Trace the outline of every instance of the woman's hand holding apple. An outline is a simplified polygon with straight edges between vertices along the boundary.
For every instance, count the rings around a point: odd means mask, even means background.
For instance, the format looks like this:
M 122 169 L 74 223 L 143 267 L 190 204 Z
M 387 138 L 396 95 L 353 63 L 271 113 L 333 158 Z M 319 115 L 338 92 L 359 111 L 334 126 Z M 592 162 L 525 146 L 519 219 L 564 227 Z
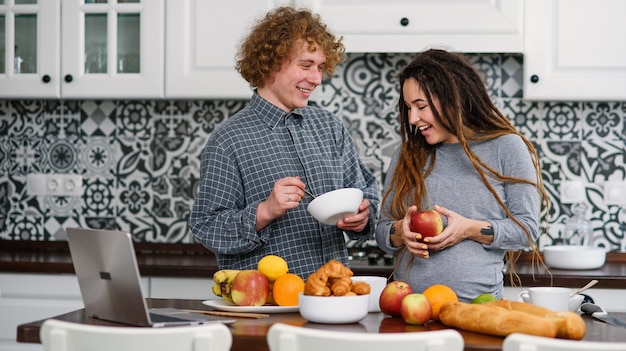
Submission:
M 411 231 L 410 226 L 412 215 L 417 212 L 417 206 L 411 206 L 407 211 L 404 218 L 395 224 L 396 232 L 390 239 L 391 243 L 395 246 L 399 246 L 403 244 L 410 253 L 416 256 L 420 256 L 425 258 L 429 257 L 428 245 L 421 241 L 422 235 L 419 233 Z
M 423 240 L 429 250 L 440 251 L 446 248 L 454 245 L 461 241 L 468 239 L 474 240 L 484 244 L 490 244 L 493 240 L 493 235 L 484 235 L 480 233 L 480 229 L 490 226 L 491 225 L 488 221 L 469 219 L 462 216 L 455 212 L 441 206 L 435 205 L 435 210 L 447 218 L 447 224 L 444 230 L 438 235 L 430 237 L 425 237 Z
M 493 240 L 493 235 L 484 235 L 480 233 L 480 229 L 485 228 L 492 225 L 486 221 L 469 219 L 462 216 L 457 213 L 439 205 L 435 205 L 434 210 L 426 211 L 420 213 L 428 212 L 426 216 L 422 216 L 422 220 L 436 222 L 442 219 L 438 216 L 434 216 L 435 211 L 447 218 L 447 226 L 440 232 L 434 229 L 438 225 L 432 225 L 430 231 L 423 233 L 413 230 L 417 226 L 416 215 L 418 211 L 416 206 L 411 206 L 407 211 L 404 218 L 395 224 L 396 233 L 391 235 L 390 240 L 395 247 L 404 245 L 409 252 L 414 255 L 419 257 L 428 258 L 430 254 L 430 250 L 439 251 L 454 245 L 459 242 L 466 239 L 471 239 L 479 242 L 483 244 L 490 244 Z

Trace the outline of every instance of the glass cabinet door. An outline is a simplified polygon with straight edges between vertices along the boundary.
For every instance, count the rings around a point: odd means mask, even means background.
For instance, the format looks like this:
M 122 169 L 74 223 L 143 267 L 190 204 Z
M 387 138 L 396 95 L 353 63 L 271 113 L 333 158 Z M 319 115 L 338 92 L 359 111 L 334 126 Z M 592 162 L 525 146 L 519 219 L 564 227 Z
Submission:
M 63 83 L 62 92 L 63 97 L 80 98 L 153 98 L 164 97 L 164 0 L 62 0 L 62 51 L 63 55 L 62 66 Z
M 15 74 L 35 73 L 36 69 L 37 55 L 37 13 L 33 13 L 33 8 L 29 8 L 21 5 L 37 4 L 37 0 L 16 0 L 9 4 L 9 0 L 0 0 L 0 5 L 7 5 L 8 10 L 0 12 L 0 53 L 2 57 L 0 59 L 0 73 L 6 73 L 11 71 Z M 6 25 L 10 25 L 13 30 L 7 30 Z M 14 50 L 8 50 L 11 46 Z M 7 38 L 10 33 L 14 34 Z
M 145 98 L 164 98 L 164 46 L 165 37 L 164 0 L 0 0 L 0 98 Z
M 141 10 L 121 7 L 113 20 L 112 29 L 117 32 L 115 41 L 117 45 L 110 46 L 114 53 L 115 61 L 111 67 L 117 74 L 141 73 L 140 60 L 140 49 L 141 35 L 140 26 L 141 14 L 131 12 Z M 108 8 L 96 5 L 93 9 L 86 8 L 84 18 L 84 36 L 85 40 L 84 53 L 84 74 L 97 74 L 108 73 L 109 31 L 109 23 Z M 139 3 L 139 0 L 117 1 L 124 4 Z M 106 0 L 92 2 L 92 4 L 107 3 Z M 108 12 L 101 13 L 104 9 Z
M 60 89 L 59 84 L 53 81 L 59 69 L 59 22 L 60 4 L 59 0 L 0 0 L 0 97 L 17 98 L 21 97 L 28 98 L 33 96 L 52 97 L 59 96 Z

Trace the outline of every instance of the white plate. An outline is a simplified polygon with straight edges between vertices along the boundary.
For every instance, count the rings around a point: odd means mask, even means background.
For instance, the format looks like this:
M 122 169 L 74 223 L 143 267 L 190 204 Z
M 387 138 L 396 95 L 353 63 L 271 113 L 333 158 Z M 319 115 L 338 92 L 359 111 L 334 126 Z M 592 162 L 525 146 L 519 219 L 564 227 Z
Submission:
M 232 312 L 242 312 L 265 313 L 287 313 L 298 312 L 299 308 L 298 306 L 275 306 L 271 305 L 257 306 L 241 306 L 235 305 L 225 300 L 221 299 L 216 299 L 214 300 L 206 300 L 202 302 L 205 305 L 212 307 L 217 310 L 221 311 Z

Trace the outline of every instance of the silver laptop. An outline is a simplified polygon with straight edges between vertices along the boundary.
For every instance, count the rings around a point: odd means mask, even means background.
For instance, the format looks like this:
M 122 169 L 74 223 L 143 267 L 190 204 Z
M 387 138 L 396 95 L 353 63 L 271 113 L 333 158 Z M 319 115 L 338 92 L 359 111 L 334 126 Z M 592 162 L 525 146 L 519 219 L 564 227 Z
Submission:
M 168 308 L 148 309 L 140 285 L 140 276 L 131 235 L 126 232 L 110 230 L 99 230 L 80 228 L 67 228 L 67 238 L 75 272 L 77 276 L 80 289 L 87 316 L 99 319 L 136 326 L 157 327 L 200 324 L 211 322 L 232 323 L 236 320 L 219 316 L 213 316 L 189 312 L 180 309 Z

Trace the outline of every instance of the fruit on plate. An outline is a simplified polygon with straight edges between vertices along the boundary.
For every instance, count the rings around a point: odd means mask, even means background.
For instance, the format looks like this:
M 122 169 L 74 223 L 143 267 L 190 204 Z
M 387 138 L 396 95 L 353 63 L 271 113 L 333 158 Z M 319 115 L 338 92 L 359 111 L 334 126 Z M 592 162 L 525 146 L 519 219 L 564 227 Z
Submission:
M 431 320 L 432 316 L 432 308 L 429 301 L 424 294 L 418 293 L 411 293 L 403 298 L 401 304 L 401 316 L 405 323 L 415 325 L 419 325 L 424 324 Z
M 232 282 L 235 277 L 241 270 L 227 269 L 223 269 L 225 270 L 220 270 L 214 273 L 213 276 L 214 283 L 212 287 L 212 292 L 217 296 L 219 296 L 228 301 L 233 302 L 231 295 L 231 288 Z
M 273 283 L 271 296 L 272 295 L 275 303 L 280 306 L 298 306 L 298 293 L 304 292 L 305 282 L 301 277 L 293 273 L 287 273 L 277 278 Z
M 241 270 L 234 278 L 231 285 L 231 296 L 232 300 L 236 305 L 243 306 L 263 306 L 268 300 L 270 291 L 269 288 L 269 282 L 266 276 L 257 270 Z
M 443 231 L 443 220 L 440 213 L 433 209 L 427 210 L 419 211 L 411 215 L 410 226 L 410 231 L 420 233 L 424 237 L 430 237 L 435 236 L 439 234 Z
M 442 305 L 448 302 L 458 302 L 458 297 L 453 289 L 443 284 L 434 284 L 429 287 L 423 291 L 423 295 L 425 295 L 429 302 L 431 306 L 432 310 L 432 319 L 438 320 L 439 312 Z
M 396 280 L 387 284 L 381 293 L 379 299 L 379 306 L 382 313 L 396 317 L 401 317 L 401 307 L 403 298 L 413 292 L 412 288 L 407 282 Z
M 288 265 L 286 261 L 282 257 L 275 255 L 267 255 L 261 258 L 257 264 L 257 270 L 266 276 L 269 281 L 272 282 L 276 280 L 279 277 L 287 273 L 288 271 Z

